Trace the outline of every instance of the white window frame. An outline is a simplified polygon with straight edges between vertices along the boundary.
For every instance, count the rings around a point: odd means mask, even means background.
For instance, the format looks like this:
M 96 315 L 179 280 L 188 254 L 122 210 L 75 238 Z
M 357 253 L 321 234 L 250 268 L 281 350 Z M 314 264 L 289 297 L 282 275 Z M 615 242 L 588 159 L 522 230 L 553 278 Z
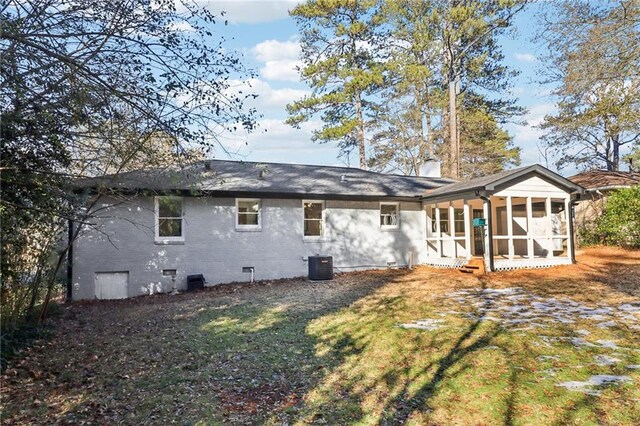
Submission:
M 388 225 L 384 225 L 380 223 L 380 228 L 384 230 L 394 230 L 399 228 L 400 222 L 400 202 L 380 202 L 379 209 L 379 218 L 383 217 L 382 216 L 382 207 L 391 205 L 395 207 L 396 213 L 396 217 L 395 224 Z M 380 222 L 380 218 L 379 221 Z
M 262 228 L 262 200 L 255 198 L 236 198 L 235 205 L 235 229 L 238 231 L 260 231 Z M 258 225 L 244 225 L 239 223 L 239 217 L 241 213 L 239 211 L 239 202 L 258 202 Z
M 326 231 L 326 216 L 325 212 L 326 208 L 326 204 L 324 200 L 302 200 L 302 233 L 304 241 L 320 241 L 324 240 Z M 304 229 L 305 221 L 310 219 L 305 218 L 304 208 L 306 203 L 314 203 L 321 204 L 322 208 L 321 221 L 321 235 L 317 236 L 310 236 L 304 235 Z M 316 218 L 311 220 L 317 220 Z
M 154 199 L 154 209 L 155 231 L 155 241 L 158 242 L 168 243 L 173 242 L 185 242 L 185 224 L 186 224 L 184 212 L 184 198 L 177 196 L 155 196 Z M 180 200 L 181 210 L 181 215 L 179 218 L 181 221 L 181 236 L 159 236 L 160 221 L 159 206 L 160 199 L 171 199 Z M 162 218 L 174 219 L 178 219 L 178 217 L 164 217 Z

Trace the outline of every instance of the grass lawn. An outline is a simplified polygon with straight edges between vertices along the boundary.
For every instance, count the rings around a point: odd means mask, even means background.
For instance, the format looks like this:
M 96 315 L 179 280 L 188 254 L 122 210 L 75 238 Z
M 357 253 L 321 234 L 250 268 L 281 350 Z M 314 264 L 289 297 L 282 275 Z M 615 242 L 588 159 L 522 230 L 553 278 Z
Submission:
M 35 344 L 21 353 L 2 375 L 2 424 L 84 423 L 177 424 L 435 424 L 640 424 L 640 252 L 595 247 L 578 256 L 579 264 L 548 269 L 499 273 L 481 279 L 451 271 L 420 267 L 410 271 L 396 270 L 343 274 L 331 282 L 315 283 L 298 280 L 226 285 L 196 293 L 154 296 L 115 302 L 69 304 L 55 321 L 55 337 Z

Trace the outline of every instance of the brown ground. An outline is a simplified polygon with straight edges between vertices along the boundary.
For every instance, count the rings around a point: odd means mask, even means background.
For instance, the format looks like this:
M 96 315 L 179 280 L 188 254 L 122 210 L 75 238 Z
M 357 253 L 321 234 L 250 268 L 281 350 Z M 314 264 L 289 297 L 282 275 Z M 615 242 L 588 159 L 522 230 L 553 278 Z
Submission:
M 276 380 L 269 360 L 262 378 L 260 371 L 260 358 L 250 358 L 260 351 L 260 345 L 275 345 L 277 350 L 297 350 L 291 356 L 302 365 L 313 364 L 314 343 L 295 342 L 296 336 L 305 335 L 305 325 L 314 319 L 349 306 L 357 300 L 377 290 L 382 298 L 390 281 L 400 285 L 418 300 L 465 287 L 521 287 L 542 295 L 560 295 L 589 303 L 620 303 L 639 300 L 640 296 L 640 252 L 604 247 L 580 250 L 577 264 L 552 268 L 496 273 L 480 279 L 454 271 L 419 267 L 412 271 L 392 270 L 342 274 L 330 282 L 310 284 L 300 279 L 225 285 L 199 292 L 172 296 L 162 295 L 110 302 L 80 302 L 67 305 L 62 316 L 54 320 L 56 332 L 51 340 L 37 342 L 21 354 L 2 375 L 2 424 L 31 424 L 54 423 L 75 424 L 140 423 L 157 424 L 166 419 L 194 419 L 207 417 L 233 423 L 235 416 L 251 423 L 274 411 L 284 411 L 297 404 L 305 393 L 323 374 L 324 365 L 314 365 L 312 370 L 297 368 L 291 374 L 298 374 L 280 387 L 266 384 Z M 286 322 L 276 343 L 270 340 L 248 341 L 246 352 L 227 353 L 223 337 L 215 341 L 210 336 L 201 346 L 185 343 L 209 324 L 226 326 L 216 311 L 235 309 L 256 321 L 242 325 L 244 330 L 278 329 L 276 318 L 282 305 L 287 307 L 286 318 L 299 321 Z M 220 382 L 228 377 L 243 375 L 237 368 L 245 365 L 257 368 L 253 378 L 256 384 L 247 391 L 239 382 Z M 205 363 L 212 363 L 220 372 L 220 377 L 201 377 L 196 374 Z M 206 396 L 222 413 L 206 412 Z M 430 283 L 426 292 L 424 283 Z

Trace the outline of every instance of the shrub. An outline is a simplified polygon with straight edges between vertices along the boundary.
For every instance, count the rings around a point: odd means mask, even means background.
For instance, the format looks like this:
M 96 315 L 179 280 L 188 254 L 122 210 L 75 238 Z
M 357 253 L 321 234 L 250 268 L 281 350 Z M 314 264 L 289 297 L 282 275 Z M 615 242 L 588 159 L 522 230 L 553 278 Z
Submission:
M 640 185 L 636 185 L 632 187 L 620 189 L 613 192 L 609 195 L 602 215 L 598 218 L 593 229 L 582 229 L 579 231 L 581 241 L 587 245 L 594 244 L 603 244 L 634 248 L 640 248 Z

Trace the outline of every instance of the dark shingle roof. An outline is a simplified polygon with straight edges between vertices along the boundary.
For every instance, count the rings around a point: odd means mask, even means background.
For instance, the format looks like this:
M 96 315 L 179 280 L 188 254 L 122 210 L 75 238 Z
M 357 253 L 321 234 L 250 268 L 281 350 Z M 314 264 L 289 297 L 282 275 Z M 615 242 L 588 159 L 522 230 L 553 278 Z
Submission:
M 605 189 L 621 187 L 627 187 L 640 184 L 640 172 L 625 172 L 615 171 L 593 170 L 578 174 L 568 178 L 569 180 L 590 190 Z
M 245 194 L 255 196 L 280 196 L 321 197 L 356 198 L 395 197 L 399 198 L 418 197 L 426 191 L 455 182 L 449 179 L 405 176 L 379 173 L 353 168 L 274 163 L 266 163 L 213 160 L 206 160 L 179 169 L 145 170 L 124 173 L 81 181 L 80 186 L 86 188 L 107 188 L 117 190 L 186 191 L 201 191 L 220 195 L 227 194 L 232 196 Z
M 496 187 L 523 176 L 531 174 L 538 174 L 569 190 L 578 192 L 582 190 L 580 186 L 557 174 L 539 165 L 535 164 L 505 171 L 495 174 L 474 179 L 469 181 L 452 183 L 433 190 L 428 190 L 424 197 L 427 199 L 454 194 L 472 192 L 476 190 L 483 190 L 494 191 Z

